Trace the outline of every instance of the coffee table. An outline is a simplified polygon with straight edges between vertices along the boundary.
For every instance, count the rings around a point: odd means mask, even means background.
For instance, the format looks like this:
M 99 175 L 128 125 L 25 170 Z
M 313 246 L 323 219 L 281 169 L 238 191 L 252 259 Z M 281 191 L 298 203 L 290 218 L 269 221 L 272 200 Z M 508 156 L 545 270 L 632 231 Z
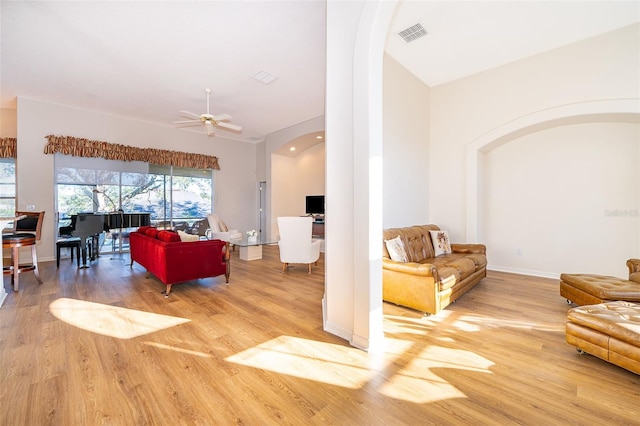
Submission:
M 254 260 L 262 259 L 262 246 L 264 245 L 277 244 L 277 240 L 263 238 L 255 241 L 250 241 L 246 238 L 248 237 L 244 237 L 240 239 L 230 239 L 229 243 L 233 244 L 239 247 L 239 256 L 241 260 L 249 261 Z

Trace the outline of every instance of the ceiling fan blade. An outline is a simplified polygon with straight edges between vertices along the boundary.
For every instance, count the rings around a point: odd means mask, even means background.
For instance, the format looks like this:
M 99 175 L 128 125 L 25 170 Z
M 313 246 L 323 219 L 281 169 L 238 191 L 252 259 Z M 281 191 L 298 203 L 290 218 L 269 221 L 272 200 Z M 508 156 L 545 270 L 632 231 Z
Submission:
M 230 130 L 239 132 L 242 131 L 242 127 L 238 125 L 233 124 L 224 122 L 218 122 L 217 125 L 219 127 Z
M 188 111 L 180 111 L 180 116 L 187 118 L 195 119 L 198 120 L 200 119 L 200 115 L 199 114 L 195 114 Z
M 189 120 L 185 120 L 187 121 L 174 121 L 174 125 L 177 127 L 182 127 L 199 126 L 202 124 L 201 121 Z
M 231 121 L 232 119 L 232 117 L 228 114 L 225 113 L 221 114 L 213 116 L 215 120 L 219 122 L 222 121 Z

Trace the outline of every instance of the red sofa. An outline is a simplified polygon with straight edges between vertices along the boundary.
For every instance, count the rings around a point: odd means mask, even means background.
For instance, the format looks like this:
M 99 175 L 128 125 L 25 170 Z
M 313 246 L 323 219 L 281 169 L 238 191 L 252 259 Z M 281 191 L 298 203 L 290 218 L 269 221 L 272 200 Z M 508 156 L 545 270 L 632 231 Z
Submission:
M 145 226 L 130 234 L 130 241 L 131 267 L 134 261 L 147 269 L 147 277 L 149 273 L 154 275 L 166 285 L 165 297 L 169 295 L 173 284 L 202 278 L 224 275 L 228 285 L 230 273 L 230 262 L 229 243 L 219 240 L 204 240 L 189 242 L 181 242 L 180 237 L 177 233 Z

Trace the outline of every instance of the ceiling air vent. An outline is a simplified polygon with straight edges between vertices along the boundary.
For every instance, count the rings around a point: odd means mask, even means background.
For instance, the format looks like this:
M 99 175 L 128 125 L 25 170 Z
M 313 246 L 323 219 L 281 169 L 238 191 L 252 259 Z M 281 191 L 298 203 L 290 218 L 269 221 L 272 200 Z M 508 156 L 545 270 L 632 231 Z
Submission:
M 411 42 L 428 34 L 427 32 L 421 24 L 418 23 L 398 33 L 407 43 Z

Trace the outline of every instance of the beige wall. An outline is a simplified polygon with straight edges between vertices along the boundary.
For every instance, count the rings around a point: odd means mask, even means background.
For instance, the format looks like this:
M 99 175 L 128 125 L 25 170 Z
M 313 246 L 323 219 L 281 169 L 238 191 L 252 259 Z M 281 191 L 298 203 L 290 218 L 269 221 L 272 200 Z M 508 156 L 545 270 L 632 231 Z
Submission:
M 266 228 L 268 237 L 277 235 L 276 216 L 295 214 L 298 209 L 296 202 L 297 196 L 292 188 L 297 188 L 295 173 L 297 160 L 291 161 L 286 157 L 274 154 L 284 145 L 295 139 L 307 134 L 325 130 L 325 117 L 321 116 L 267 135 L 264 145 L 258 147 L 259 156 L 259 160 L 265 163 L 264 167 L 267 184 L 267 218 Z M 318 159 L 323 165 L 325 160 Z
M 274 154 L 271 156 L 272 178 L 272 205 L 273 225 L 272 236 L 277 239 L 279 235 L 275 218 L 279 216 L 298 216 L 305 215 L 305 195 L 324 195 L 325 175 L 325 143 L 320 143 L 300 153 L 294 158 Z
M 484 159 L 484 190 L 481 209 L 481 227 L 493 269 L 537 275 L 557 276 L 566 271 L 611 275 L 623 277 L 627 276 L 626 259 L 638 255 L 638 209 L 639 203 L 640 125 L 631 123 L 589 123 L 560 126 L 524 136 L 487 153 Z
M 408 226 L 427 223 L 429 219 L 429 109 L 430 89 L 389 55 L 384 56 L 383 103 L 383 228 Z
M 12 109 L 0 108 L 0 137 L 17 137 L 17 123 L 16 110 Z

